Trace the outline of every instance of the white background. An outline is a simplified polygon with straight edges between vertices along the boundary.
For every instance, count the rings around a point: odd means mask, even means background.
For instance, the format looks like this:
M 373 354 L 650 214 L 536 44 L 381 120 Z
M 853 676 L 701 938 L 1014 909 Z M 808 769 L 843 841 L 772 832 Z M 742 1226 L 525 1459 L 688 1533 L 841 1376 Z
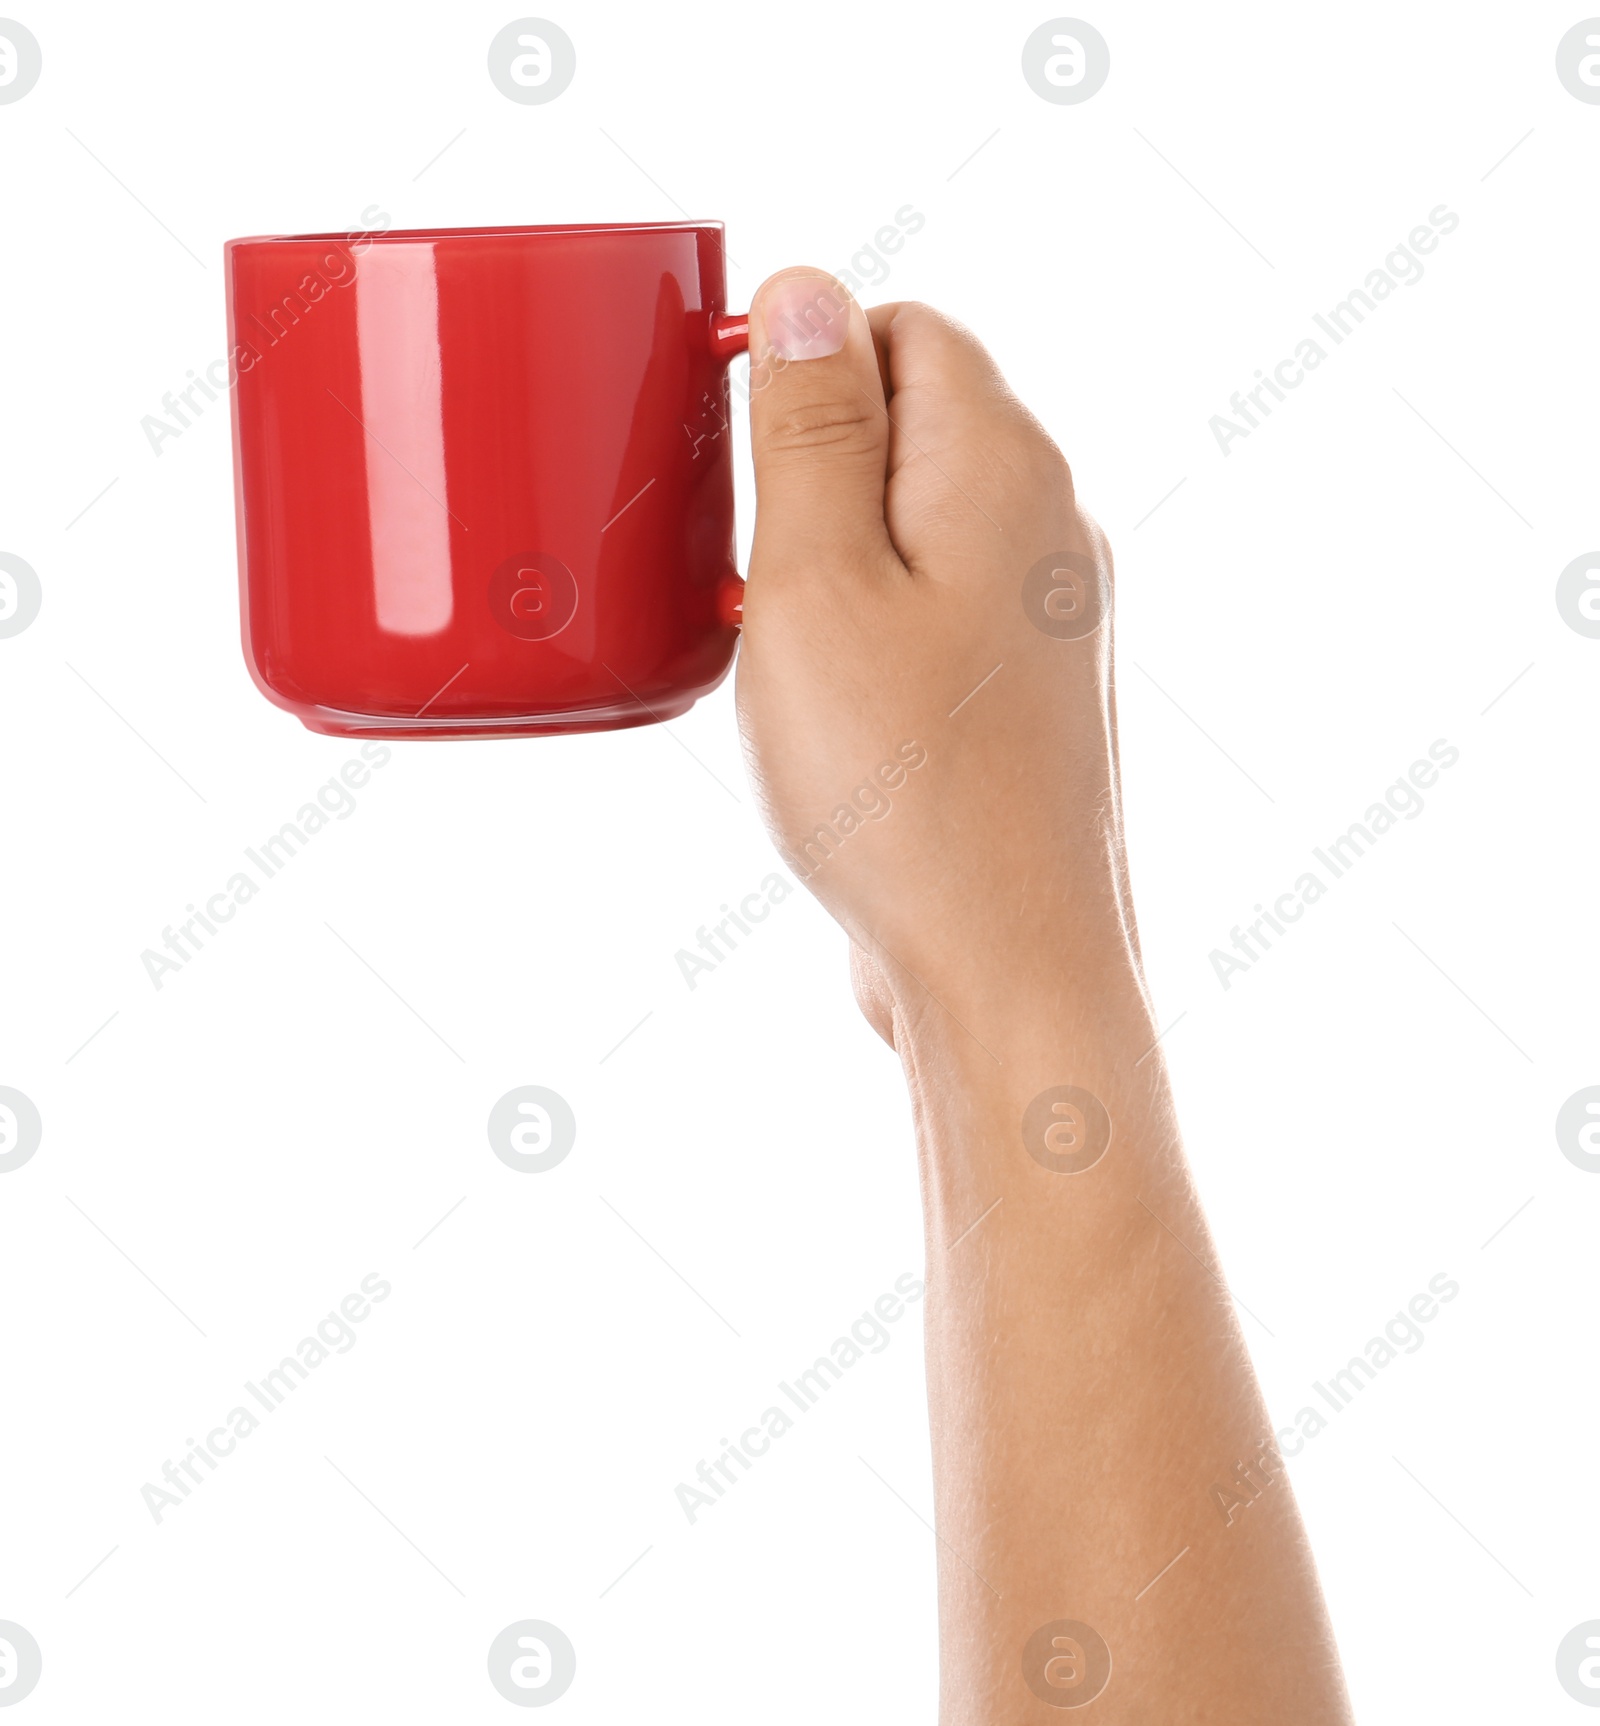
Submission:
M 0 115 L 0 546 L 40 572 L 41 616 L 0 648 L 5 908 L 0 1078 L 39 1105 L 43 1148 L 0 1184 L 0 1613 L 39 1638 L 46 1675 L 19 1720 L 505 1720 L 483 1658 L 512 1619 L 553 1620 L 579 1652 L 566 1721 L 934 1718 L 934 1563 L 918 1311 L 692 1528 L 672 1492 L 922 1255 L 912 1146 L 898 1069 L 850 1004 L 843 937 L 802 893 L 691 994 L 673 954 L 776 866 L 741 769 L 729 684 L 667 732 L 403 747 L 337 821 L 159 993 L 139 957 L 355 753 L 264 703 L 240 661 L 225 404 L 152 454 L 139 422 L 225 349 L 220 244 L 232 234 L 351 228 L 375 202 L 397 226 L 714 216 L 728 223 L 734 305 L 783 264 L 841 266 L 908 202 L 928 218 L 868 298 L 925 298 L 970 323 L 1062 445 L 1117 552 L 1123 758 L 1138 906 L 1188 1144 L 1271 1407 L 1283 1422 L 1441 1270 L 1462 1293 L 1293 1466 L 1362 1721 L 1581 1719 L 1553 1674 L 1557 1641 L 1595 1616 L 1594 1177 L 1562 1159 L 1551 1130 L 1560 1103 L 1596 1082 L 1596 672 L 1600 649 L 1557 615 L 1556 574 L 1600 541 L 1596 510 L 1595 189 L 1600 117 L 1557 82 L 1555 43 L 1584 12 L 1554 4 L 1200 8 L 1094 0 L 1111 78 L 1080 107 L 1042 102 L 1021 77 L 1021 46 L 1048 8 L 550 6 L 579 55 L 573 86 L 548 107 L 506 101 L 484 67 L 507 7 L 137 8 L 14 2 L 45 53 L 41 83 Z M 139 1491 L 373 1270 L 394 1286 L 358 1337 L 157 1527 Z M 1461 761 L 1271 954 L 1224 992 L 1207 957 L 1441 737 Z M 1206 425 L 1442 202 L 1460 228 L 1271 419 L 1224 458 Z M 528 1082 L 557 1088 L 578 1112 L 577 1150 L 549 1175 L 516 1175 L 489 1154 L 484 1120 L 502 1092 Z M 740 419 L 741 550 L 754 516 Z

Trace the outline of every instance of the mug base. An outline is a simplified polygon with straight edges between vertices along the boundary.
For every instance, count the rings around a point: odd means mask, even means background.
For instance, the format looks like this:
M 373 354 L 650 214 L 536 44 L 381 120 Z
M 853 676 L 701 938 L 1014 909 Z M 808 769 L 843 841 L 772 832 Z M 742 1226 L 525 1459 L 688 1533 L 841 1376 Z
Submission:
M 567 735 L 643 726 L 680 717 L 694 705 L 696 697 L 692 694 L 651 706 L 635 701 L 599 708 L 548 714 L 455 717 L 449 716 L 404 717 L 360 714 L 319 707 L 295 708 L 296 715 L 307 729 L 323 735 L 405 741 Z

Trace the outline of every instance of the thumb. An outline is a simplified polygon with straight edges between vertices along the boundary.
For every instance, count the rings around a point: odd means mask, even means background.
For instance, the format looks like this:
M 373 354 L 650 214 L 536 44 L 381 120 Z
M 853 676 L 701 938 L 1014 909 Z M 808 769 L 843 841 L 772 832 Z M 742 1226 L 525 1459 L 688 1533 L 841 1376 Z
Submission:
M 756 561 L 784 564 L 859 555 L 890 548 L 883 512 L 889 425 L 873 339 L 864 312 L 832 275 L 799 266 L 769 278 L 758 291 L 750 313 L 750 416 L 757 494 Z

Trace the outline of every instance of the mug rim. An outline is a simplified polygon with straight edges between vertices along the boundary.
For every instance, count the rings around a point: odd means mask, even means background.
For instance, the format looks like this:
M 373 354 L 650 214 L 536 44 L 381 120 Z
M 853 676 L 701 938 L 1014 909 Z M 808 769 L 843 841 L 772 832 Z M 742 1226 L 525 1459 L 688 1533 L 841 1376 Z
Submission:
M 522 224 L 498 226 L 437 227 L 370 232 L 365 230 L 301 233 L 278 233 L 237 237 L 224 242 L 225 253 L 240 247 L 303 243 L 323 244 L 360 242 L 367 246 L 463 239 L 511 237 L 527 238 L 616 233 L 649 233 L 714 231 L 720 235 L 726 226 L 719 219 L 666 221 L 542 224 Z

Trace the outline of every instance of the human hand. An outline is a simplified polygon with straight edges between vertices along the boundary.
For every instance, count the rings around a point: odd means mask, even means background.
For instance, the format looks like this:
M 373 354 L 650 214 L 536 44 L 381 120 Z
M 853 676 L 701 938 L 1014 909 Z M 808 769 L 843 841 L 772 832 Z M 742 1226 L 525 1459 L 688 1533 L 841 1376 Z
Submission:
M 1103 535 L 1078 505 L 1066 460 L 969 331 L 922 304 L 889 304 L 865 313 L 830 276 L 801 267 L 764 283 L 751 310 L 751 421 L 758 499 L 736 690 L 747 757 L 770 828 L 787 861 L 852 937 L 857 999 L 882 1034 L 923 1013 L 929 996 L 993 1024 L 1036 984 L 1059 995 L 1063 966 L 1137 972 L 1123 867 L 1110 654 L 1111 553 Z

